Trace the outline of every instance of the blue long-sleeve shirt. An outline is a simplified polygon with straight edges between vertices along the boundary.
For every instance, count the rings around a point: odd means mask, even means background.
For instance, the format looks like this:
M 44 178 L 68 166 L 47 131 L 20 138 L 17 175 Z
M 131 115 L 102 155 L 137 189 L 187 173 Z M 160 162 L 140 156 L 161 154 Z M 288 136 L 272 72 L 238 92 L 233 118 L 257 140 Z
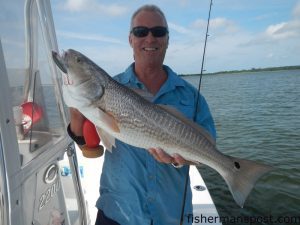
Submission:
M 116 140 L 116 147 L 110 152 L 106 151 L 105 156 L 100 183 L 100 196 L 96 204 L 97 208 L 101 209 L 106 216 L 114 220 L 122 225 L 150 225 L 152 220 L 154 225 L 178 225 L 180 221 L 185 179 L 188 167 L 185 166 L 179 169 L 175 168 L 171 165 L 158 162 L 148 152 L 143 149 L 137 148 Z M 178 76 L 169 67 L 164 66 L 165 71 L 167 72 L 168 78 L 154 97 L 153 103 L 169 105 L 175 108 L 189 118 L 193 119 L 197 96 L 197 90 L 190 84 Z M 203 127 L 215 138 L 216 134 L 214 123 L 207 104 L 203 96 L 201 94 L 196 122 Z M 125 72 L 116 76 L 115 79 L 126 86 L 135 88 L 146 89 L 144 85 L 138 80 L 134 72 L 134 63 Z M 189 183 L 188 187 L 185 206 L 185 214 L 192 213 L 192 196 Z

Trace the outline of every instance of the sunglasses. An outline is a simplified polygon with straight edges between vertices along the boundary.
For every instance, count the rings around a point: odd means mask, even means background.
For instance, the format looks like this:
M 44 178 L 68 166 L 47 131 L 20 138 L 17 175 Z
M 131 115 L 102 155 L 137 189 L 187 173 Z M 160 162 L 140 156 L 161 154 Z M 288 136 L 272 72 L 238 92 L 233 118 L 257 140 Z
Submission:
M 146 37 L 149 33 L 150 32 L 152 33 L 153 37 L 164 37 L 167 33 L 168 35 L 168 29 L 166 27 L 158 26 L 150 28 L 142 26 L 138 26 L 133 28 L 132 27 L 131 33 L 135 36 L 140 38 L 142 37 Z

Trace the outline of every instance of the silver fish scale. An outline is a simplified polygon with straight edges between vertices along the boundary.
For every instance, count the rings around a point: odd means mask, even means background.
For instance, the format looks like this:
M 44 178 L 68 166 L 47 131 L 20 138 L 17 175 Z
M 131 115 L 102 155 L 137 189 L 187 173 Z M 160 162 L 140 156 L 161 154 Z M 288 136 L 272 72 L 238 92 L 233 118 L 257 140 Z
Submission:
M 120 129 L 120 133 L 115 133 L 114 136 L 122 141 L 135 146 L 143 148 L 160 147 L 170 154 L 179 153 L 185 158 L 199 161 L 199 154 L 201 151 L 201 158 L 213 158 L 212 150 L 218 155 L 218 151 L 214 151 L 215 147 L 210 142 L 191 126 L 187 125 L 177 118 L 168 113 L 160 107 L 147 101 L 132 91 L 120 85 L 115 80 L 110 80 L 105 88 L 104 103 L 101 107 L 104 111 L 109 112 L 116 120 Z

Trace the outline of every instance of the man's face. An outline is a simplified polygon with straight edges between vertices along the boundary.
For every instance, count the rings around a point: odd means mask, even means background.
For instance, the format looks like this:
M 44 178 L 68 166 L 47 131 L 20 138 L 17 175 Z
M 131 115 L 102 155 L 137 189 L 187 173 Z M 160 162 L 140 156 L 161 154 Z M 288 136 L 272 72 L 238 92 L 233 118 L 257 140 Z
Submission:
M 168 40 L 169 38 L 168 33 L 162 37 L 154 37 L 150 31 L 147 36 L 143 37 L 137 37 L 132 33 L 130 33 L 129 40 L 130 44 L 133 48 L 135 61 L 136 65 L 141 66 L 161 66 L 163 63 L 167 47 L 168 47 Z M 140 11 L 136 16 L 133 21 L 133 28 L 141 26 L 149 28 L 158 27 L 165 27 L 167 26 L 163 18 L 159 13 L 150 11 Z

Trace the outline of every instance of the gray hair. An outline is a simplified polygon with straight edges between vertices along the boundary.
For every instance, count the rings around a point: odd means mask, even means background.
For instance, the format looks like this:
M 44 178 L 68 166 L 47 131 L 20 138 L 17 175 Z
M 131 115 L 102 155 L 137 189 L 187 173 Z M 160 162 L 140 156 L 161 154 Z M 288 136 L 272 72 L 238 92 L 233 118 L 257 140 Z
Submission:
M 139 12 L 140 13 L 141 11 L 145 11 L 156 12 L 161 15 L 163 19 L 165 22 L 167 29 L 168 27 L 168 26 L 166 18 L 163 12 L 158 6 L 154 5 L 150 5 L 146 4 L 148 5 L 144 5 L 137 9 L 133 14 L 131 18 L 130 28 L 130 32 L 133 27 L 133 21 Z

